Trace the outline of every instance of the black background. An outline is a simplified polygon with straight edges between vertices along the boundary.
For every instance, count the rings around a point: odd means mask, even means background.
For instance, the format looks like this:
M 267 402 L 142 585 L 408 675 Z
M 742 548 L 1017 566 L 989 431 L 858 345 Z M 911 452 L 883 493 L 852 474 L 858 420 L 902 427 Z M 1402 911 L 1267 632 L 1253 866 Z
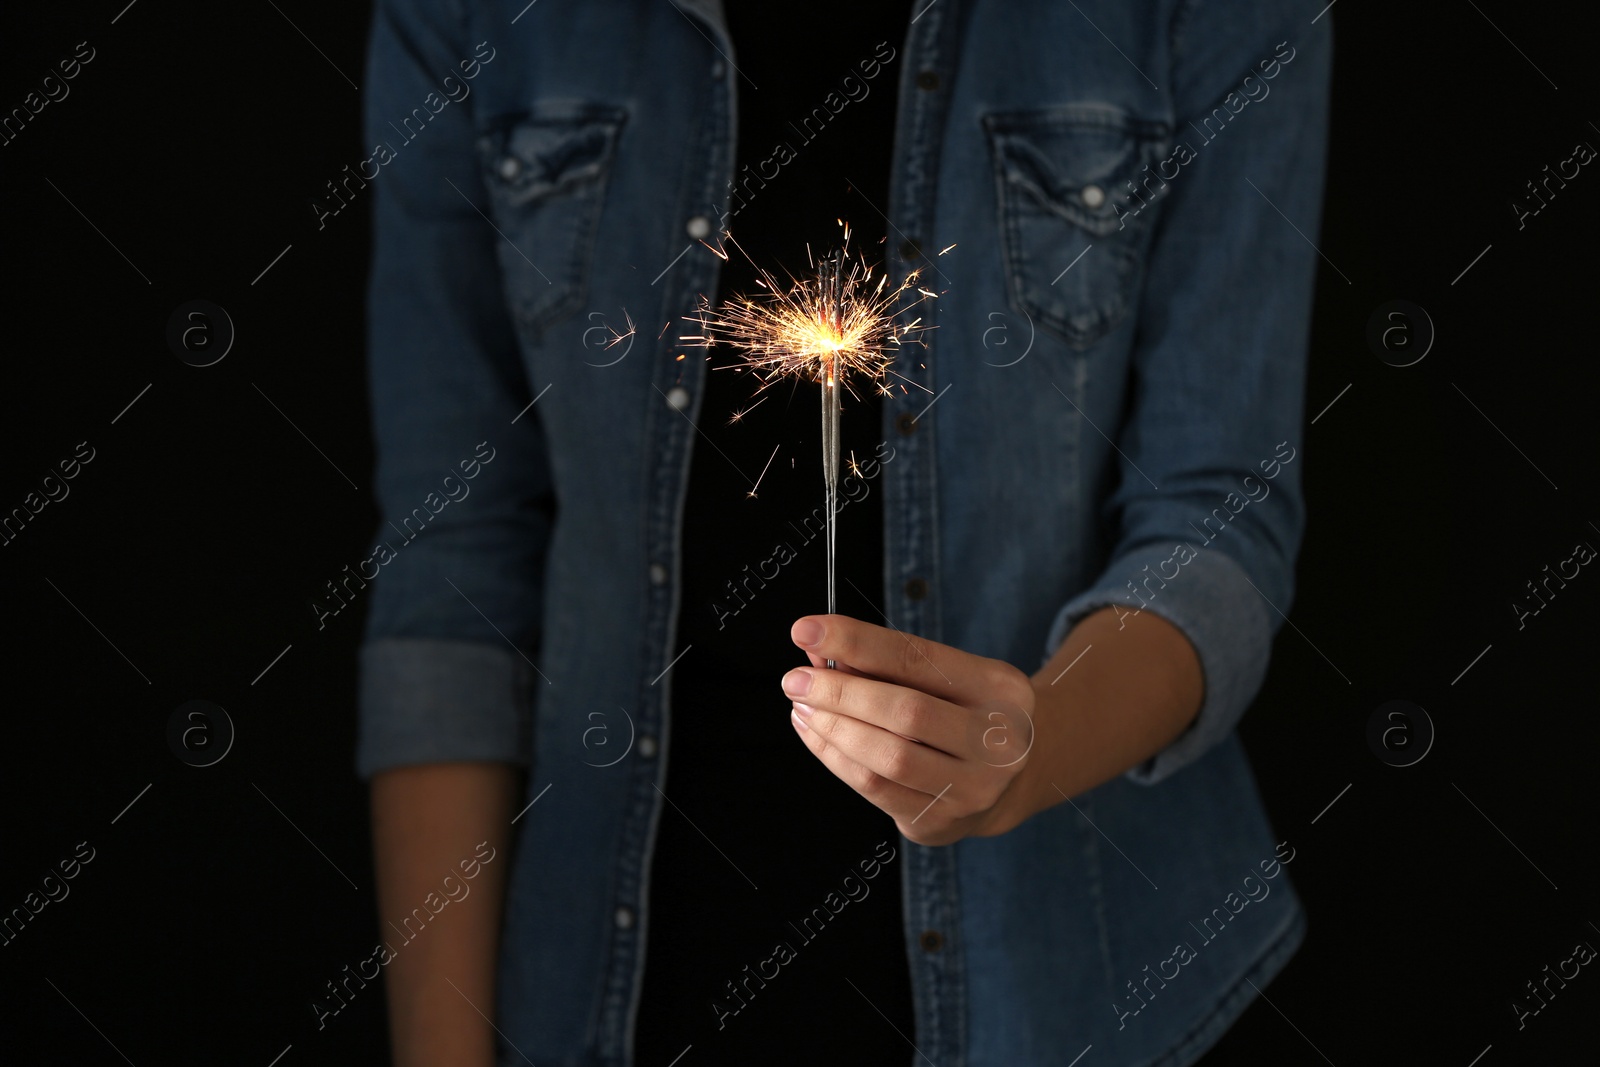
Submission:
M 361 298 L 369 233 L 363 203 L 318 225 L 309 203 L 361 151 L 357 128 L 366 14 L 292 1 L 235 5 L 111 0 L 47 10 L 8 4 L 0 108 L 10 111 L 86 39 L 97 55 L 0 155 L 5 341 L 0 509 L 9 512 L 85 439 L 96 457 L 0 554 L 0 590 L 8 615 L 1 911 L 7 912 L 82 840 L 97 856 L 0 956 L 8 1062 L 271 1063 L 379 1063 L 384 1042 L 382 991 L 374 984 L 320 1032 L 308 1004 L 341 968 L 368 955 L 377 932 L 364 789 L 352 774 L 354 667 L 360 612 L 347 610 L 319 631 L 309 602 L 344 565 L 363 557 L 373 526 Z M 1600 981 L 1588 967 L 1519 1032 L 1510 1002 L 1583 939 L 1600 945 L 1594 854 L 1595 626 L 1600 580 L 1588 567 L 1520 631 L 1511 607 L 1526 581 L 1600 537 L 1594 468 L 1597 370 L 1590 318 L 1599 180 L 1588 166 L 1520 230 L 1511 201 L 1581 140 L 1597 146 L 1592 17 L 1580 25 L 1564 5 L 1338 3 L 1334 122 L 1303 456 L 1311 516 L 1291 618 L 1244 734 L 1311 920 L 1307 945 L 1225 1042 L 1226 1062 L 1536 1064 L 1592 1057 Z M 163 337 L 173 309 L 196 298 L 223 305 L 239 333 L 226 360 L 202 370 L 178 361 Z M 172 710 L 197 697 L 223 705 L 239 731 L 228 757 L 206 769 L 184 766 L 166 744 Z M 1386 767 L 1366 741 L 1372 710 L 1397 698 L 1426 708 L 1438 735 L 1421 763 Z M 1388 367 L 1365 340 L 1370 316 L 1394 298 L 1426 308 L 1438 337 L 1420 364 Z

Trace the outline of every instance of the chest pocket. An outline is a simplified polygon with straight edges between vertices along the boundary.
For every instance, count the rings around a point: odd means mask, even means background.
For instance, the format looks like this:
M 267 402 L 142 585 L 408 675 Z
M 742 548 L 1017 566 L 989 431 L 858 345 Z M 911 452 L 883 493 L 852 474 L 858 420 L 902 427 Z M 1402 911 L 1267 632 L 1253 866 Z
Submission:
M 1144 256 L 1156 213 L 1153 206 L 1167 186 L 1156 174 L 1156 164 L 1163 159 L 1170 130 L 1164 123 L 1139 119 L 1108 105 L 1083 104 L 1020 112 L 990 113 L 983 118 L 996 176 L 1003 252 L 1011 304 L 1075 349 L 1088 349 L 1115 328 L 1136 303 Z
M 592 104 L 538 104 L 492 129 L 479 140 L 480 161 L 495 223 L 505 239 L 497 245 L 510 303 L 521 325 L 535 338 L 557 320 L 577 311 L 585 299 L 606 183 L 626 114 L 622 109 Z

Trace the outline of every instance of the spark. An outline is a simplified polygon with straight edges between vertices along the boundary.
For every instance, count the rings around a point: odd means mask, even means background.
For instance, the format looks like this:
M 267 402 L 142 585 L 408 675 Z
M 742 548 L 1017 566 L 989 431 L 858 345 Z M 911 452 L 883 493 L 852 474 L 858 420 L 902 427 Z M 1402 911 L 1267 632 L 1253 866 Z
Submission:
M 732 425 L 740 421 L 743 417 L 770 398 L 770 396 L 764 396 L 750 407 L 733 413 L 729 420 L 729 425 Z
M 607 329 L 611 336 L 604 347 L 608 349 L 634 336 L 637 332 L 637 328 L 627 311 L 623 309 L 624 317 L 627 327 L 626 331 L 618 331 L 614 328 L 607 325 Z
M 747 493 L 747 497 L 753 499 L 756 497 L 759 486 L 782 444 L 774 447 L 774 450 L 759 476 L 749 492 Z
M 924 343 L 919 336 L 930 327 L 919 317 L 902 326 L 896 319 L 903 303 L 914 305 L 938 295 L 919 284 L 920 272 L 913 269 L 899 285 L 891 286 L 887 274 L 868 263 L 863 255 L 852 258 L 849 247 L 850 227 L 842 221 L 844 244 L 818 261 L 806 247 L 816 275 L 790 279 L 786 286 L 764 268 L 756 267 L 758 294 L 734 296 L 719 308 L 703 297 L 696 314 L 685 318 L 699 326 L 699 334 L 687 334 L 681 339 L 689 346 L 711 348 L 722 344 L 736 349 L 766 388 L 787 378 L 801 378 L 831 387 L 837 384 L 859 399 L 852 381 L 857 377 L 876 383 L 896 374 L 891 368 L 901 345 Z M 729 235 L 724 235 L 727 243 L 744 255 L 744 249 Z

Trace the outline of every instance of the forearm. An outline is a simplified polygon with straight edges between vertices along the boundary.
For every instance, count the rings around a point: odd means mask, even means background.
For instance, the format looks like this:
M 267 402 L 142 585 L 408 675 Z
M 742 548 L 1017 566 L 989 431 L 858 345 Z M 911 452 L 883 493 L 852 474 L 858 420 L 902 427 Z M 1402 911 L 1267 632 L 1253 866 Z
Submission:
M 521 772 L 510 764 L 462 762 L 403 767 L 375 773 L 371 783 L 371 803 L 381 931 L 396 953 L 385 968 L 394 1067 L 447 1063 L 488 1067 L 494 1062 L 494 978 L 509 853 L 510 821 Z M 446 875 L 469 888 L 465 895 L 440 907 Z M 415 908 L 430 919 L 419 934 L 417 921 L 404 925 Z M 492 860 L 483 863 L 477 847 L 483 842 L 493 849 Z M 479 861 L 469 880 L 460 865 L 462 860 Z M 437 915 L 425 904 L 433 893 Z
M 1026 762 L 1006 793 L 1001 823 L 1007 830 L 1037 813 L 1108 781 L 1144 761 L 1181 735 L 1198 713 L 1203 697 L 1203 674 L 1192 644 L 1175 626 L 1151 612 L 1124 615 L 1121 622 L 1109 607 L 1082 618 L 1047 664 L 1031 678 L 1036 698 L 1033 742 Z

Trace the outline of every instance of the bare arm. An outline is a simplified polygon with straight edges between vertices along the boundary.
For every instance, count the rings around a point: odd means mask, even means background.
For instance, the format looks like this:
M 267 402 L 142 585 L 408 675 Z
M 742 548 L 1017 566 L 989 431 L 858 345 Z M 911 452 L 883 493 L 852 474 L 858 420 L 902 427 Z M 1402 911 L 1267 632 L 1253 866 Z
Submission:
M 509 854 L 510 821 L 521 772 L 509 763 L 459 762 L 399 767 L 377 773 L 371 779 L 371 804 L 381 932 L 396 954 L 385 968 L 394 1067 L 445 1064 L 488 1067 L 494 1062 L 494 979 Z M 430 919 L 418 934 L 419 921 L 404 924 L 415 908 Z M 478 860 L 475 877 L 467 878 L 460 863 Z M 433 914 L 427 902 L 431 893 L 440 912 Z
M 1198 714 L 1205 691 L 1201 665 L 1192 645 L 1178 628 L 1152 612 L 1130 615 L 1120 623 L 1114 610 L 1105 607 L 1083 618 L 1044 667 L 1033 676 L 1036 727 L 1033 748 L 1001 806 L 1010 810 L 999 822 L 1007 830 L 1046 809 L 1089 790 L 1143 762 L 1181 735 Z

